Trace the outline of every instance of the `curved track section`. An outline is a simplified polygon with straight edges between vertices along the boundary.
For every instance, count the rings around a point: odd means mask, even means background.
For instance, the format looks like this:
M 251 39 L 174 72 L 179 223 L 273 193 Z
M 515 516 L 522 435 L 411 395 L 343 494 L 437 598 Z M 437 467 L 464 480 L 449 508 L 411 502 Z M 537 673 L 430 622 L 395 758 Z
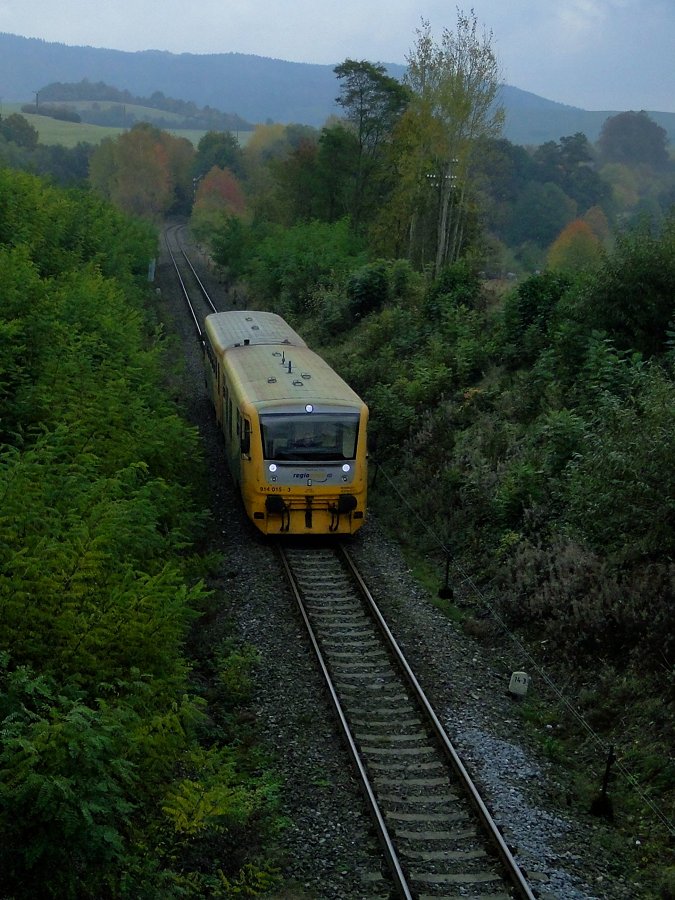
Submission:
M 398 896 L 429 900 L 441 898 L 480 898 L 498 900 L 515 897 L 535 900 L 532 892 L 386 624 L 364 582 L 344 548 L 277 547 L 324 676 L 349 751 L 362 784 Z

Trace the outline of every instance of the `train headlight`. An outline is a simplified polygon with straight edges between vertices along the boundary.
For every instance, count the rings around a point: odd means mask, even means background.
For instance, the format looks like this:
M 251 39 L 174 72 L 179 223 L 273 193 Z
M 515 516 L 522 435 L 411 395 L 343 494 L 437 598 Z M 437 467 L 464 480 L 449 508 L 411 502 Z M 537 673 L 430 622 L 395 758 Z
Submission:
M 311 404 L 306 404 L 305 409 L 306 412 L 308 413 L 312 413 L 314 409 L 313 405 Z
M 277 471 L 277 465 L 273 463 L 269 465 L 269 471 L 273 473 Z
M 349 464 L 345 463 L 344 465 L 343 463 L 342 470 L 343 472 L 348 473 L 349 472 L 351 468 Z

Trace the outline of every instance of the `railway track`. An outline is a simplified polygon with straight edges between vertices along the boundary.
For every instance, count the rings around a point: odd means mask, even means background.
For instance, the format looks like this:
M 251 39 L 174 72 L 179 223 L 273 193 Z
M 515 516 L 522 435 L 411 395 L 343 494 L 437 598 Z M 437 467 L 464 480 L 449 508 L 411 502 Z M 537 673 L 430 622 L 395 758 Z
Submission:
M 198 338 L 202 340 L 203 321 L 207 314 L 219 311 L 193 264 L 185 249 L 181 236 L 186 227 L 182 225 L 168 227 L 164 233 L 165 244 L 182 293 L 196 330 Z
M 461 897 L 488 900 L 535 897 L 411 670 L 344 547 L 307 547 L 277 544 L 277 550 L 305 624 L 378 836 L 390 881 L 373 880 L 370 900 L 391 897 L 391 882 L 396 896 L 420 900 Z M 181 225 L 165 232 L 166 247 L 200 341 L 204 316 L 218 310 L 183 247 Z
M 393 637 L 345 548 L 287 546 L 276 547 L 317 656 L 350 755 L 358 772 L 364 795 L 373 817 L 397 896 L 422 900 L 467 897 L 495 900 L 535 897 Z

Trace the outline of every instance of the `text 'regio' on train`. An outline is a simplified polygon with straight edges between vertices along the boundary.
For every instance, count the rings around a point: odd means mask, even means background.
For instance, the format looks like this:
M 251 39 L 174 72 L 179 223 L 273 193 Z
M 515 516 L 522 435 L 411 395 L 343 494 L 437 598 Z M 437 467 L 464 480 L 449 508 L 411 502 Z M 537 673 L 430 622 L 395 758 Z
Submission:
M 248 517 L 264 534 L 352 534 L 362 526 L 366 517 L 367 467 L 366 433 L 368 410 L 364 402 L 324 360 L 307 347 L 306 343 L 280 316 L 267 312 L 240 310 L 215 313 L 206 317 L 203 341 L 206 383 L 224 437 L 229 468 L 240 490 Z

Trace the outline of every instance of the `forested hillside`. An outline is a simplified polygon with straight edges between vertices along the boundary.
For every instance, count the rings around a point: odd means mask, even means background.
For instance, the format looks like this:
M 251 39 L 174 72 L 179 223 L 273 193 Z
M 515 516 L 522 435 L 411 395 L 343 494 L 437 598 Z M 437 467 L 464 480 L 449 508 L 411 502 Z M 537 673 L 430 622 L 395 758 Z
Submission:
M 254 126 L 235 114 L 222 112 L 210 107 L 200 108 L 193 102 L 167 97 L 160 91 L 156 91 L 149 97 L 138 97 L 125 90 L 120 90 L 102 82 L 92 83 L 87 78 L 75 83 L 54 83 L 46 85 L 39 91 L 33 104 L 25 104 L 21 111 L 107 126 L 130 127 L 138 121 L 151 121 L 156 127 L 178 129 L 227 131 L 252 130 Z
M 150 97 L 156 92 L 228 114 L 232 113 L 256 124 L 268 122 L 297 123 L 320 127 L 337 111 L 333 66 L 299 63 L 238 53 L 199 55 L 186 53 L 178 54 L 148 50 L 135 53 L 89 47 L 75 47 L 0 33 L 0 82 L 4 101 L 30 102 L 35 92 L 53 82 L 79 83 L 84 77 L 95 83 L 102 81 L 135 96 Z M 506 109 L 505 135 L 513 142 L 523 145 L 536 145 L 582 130 L 592 142 L 596 140 L 603 122 L 613 111 L 589 111 L 555 102 L 510 85 L 504 85 L 501 100 Z M 675 139 L 675 114 L 650 111 L 654 119 Z M 406 67 L 398 64 L 386 64 L 388 74 L 400 80 Z
M 221 687 L 215 719 L 190 678 L 191 662 L 185 652 L 187 632 L 212 603 L 201 579 L 207 572 L 193 549 L 206 520 L 196 500 L 199 441 L 169 398 L 166 344 L 148 301 L 147 270 L 157 246 L 152 228 L 129 220 L 89 194 L 63 192 L 27 175 L 0 168 L 0 495 L 0 896 L 9 898 L 194 897 L 217 896 L 270 882 L 260 866 L 250 865 L 271 822 L 270 787 L 259 763 L 235 748 L 226 717 L 237 701 Z M 221 645 L 212 664 L 223 685 L 230 666 L 243 673 L 245 660 Z

